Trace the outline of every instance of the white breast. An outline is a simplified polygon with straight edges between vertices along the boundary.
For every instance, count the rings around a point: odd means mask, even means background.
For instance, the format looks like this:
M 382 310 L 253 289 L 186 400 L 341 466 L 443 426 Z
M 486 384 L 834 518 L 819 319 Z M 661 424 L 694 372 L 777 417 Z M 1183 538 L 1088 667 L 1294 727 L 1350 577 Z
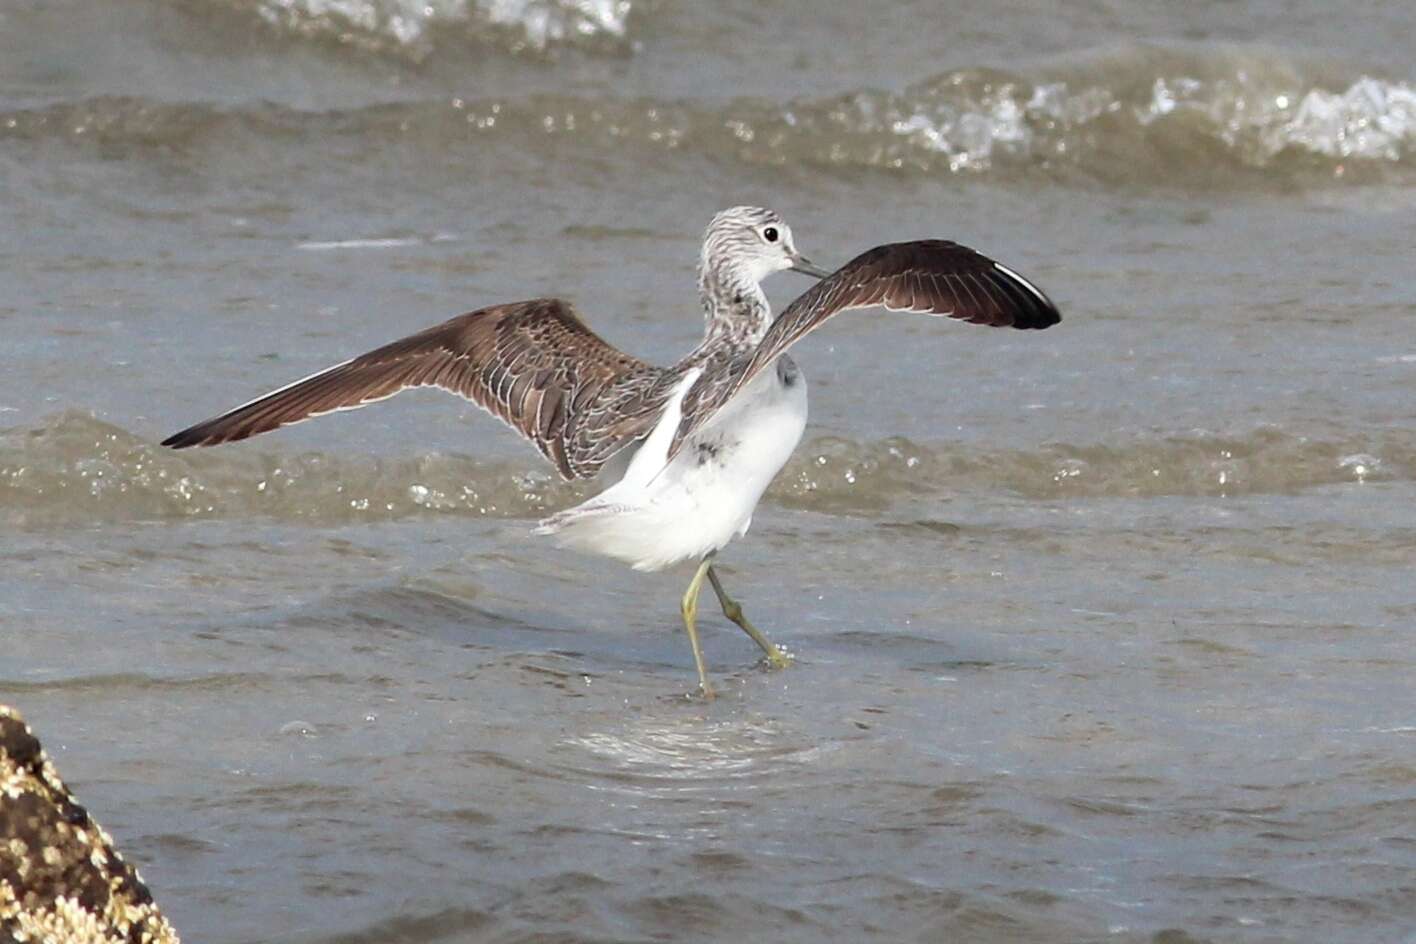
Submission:
M 688 559 L 699 559 L 746 532 L 759 499 L 800 441 L 808 415 L 805 377 L 785 357 L 771 369 L 764 370 L 686 442 L 666 468 L 661 465 L 650 474 L 658 427 L 631 461 L 623 479 L 593 499 L 544 521 L 538 532 L 555 534 L 559 544 L 624 560 L 638 570 L 657 570 Z M 667 411 L 677 427 L 677 401 Z

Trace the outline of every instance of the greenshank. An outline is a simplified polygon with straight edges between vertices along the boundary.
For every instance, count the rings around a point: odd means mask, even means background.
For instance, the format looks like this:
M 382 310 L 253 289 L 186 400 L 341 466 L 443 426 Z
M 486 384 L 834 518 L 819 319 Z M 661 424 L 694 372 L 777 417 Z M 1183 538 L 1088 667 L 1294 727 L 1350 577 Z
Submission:
M 946 317 L 996 327 L 1043 329 L 1060 322 L 1060 313 L 1043 291 L 1008 267 L 958 243 L 932 239 L 883 245 L 865 252 L 832 273 L 816 267 L 798 252 L 788 223 L 772 210 L 741 205 L 716 214 L 704 235 L 699 268 L 699 290 L 707 329 L 701 343 L 671 367 L 655 366 L 615 348 L 592 331 L 564 299 L 546 298 L 481 308 L 311 375 L 171 436 L 162 444 L 176 448 L 233 442 L 327 413 L 363 407 L 414 387 L 438 387 L 484 407 L 529 440 L 566 480 L 597 478 L 607 486 L 592 498 L 543 520 L 535 530 L 564 546 L 615 558 L 645 572 L 693 560 L 697 567 L 680 602 L 702 696 L 713 695 L 697 632 L 697 603 L 704 579 L 711 584 L 725 616 L 750 636 L 773 668 L 787 665 L 791 657 L 753 625 L 727 592 L 713 562 L 721 549 L 748 530 L 756 504 L 802 438 L 807 416 L 806 381 L 786 350 L 839 311 L 872 307 Z M 783 269 L 820 279 L 774 318 L 760 282 Z

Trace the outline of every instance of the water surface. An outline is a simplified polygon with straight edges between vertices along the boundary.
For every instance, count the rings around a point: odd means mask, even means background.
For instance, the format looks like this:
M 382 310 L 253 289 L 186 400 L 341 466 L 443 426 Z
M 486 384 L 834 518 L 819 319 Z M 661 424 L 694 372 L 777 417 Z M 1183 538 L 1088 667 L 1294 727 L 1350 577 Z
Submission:
M 1409 274 L 1416 195 L 1416 91 L 1404 5 L 1299 3 L 892 5 L 606 2 L 64 0 L 0 10 L 0 271 L 0 698 L 23 709 L 84 801 L 137 861 L 178 929 L 199 941 L 1408 941 L 1416 922 L 1416 706 L 1411 639 L 1416 620 L 1416 299 Z M 841 317 L 794 352 L 812 385 L 809 436 L 724 562 L 725 579 L 756 622 L 798 655 L 791 670 L 769 674 L 730 623 L 705 618 L 705 649 L 722 697 L 708 704 L 683 698 L 694 676 L 676 612 L 686 573 L 642 576 L 530 537 L 536 518 L 578 500 L 523 444 L 467 403 L 424 392 L 219 450 L 173 453 L 156 444 L 175 429 L 350 355 L 482 304 L 559 293 L 611 342 L 664 363 L 696 343 L 701 324 L 692 290 L 698 235 L 715 209 L 746 201 L 779 208 L 804 252 L 829 265 L 885 240 L 942 235 L 978 247 L 1040 282 L 1066 315 L 1047 333 L 992 331 L 871 311 Z M 767 285 L 779 305 L 805 285 L 787 273 Z

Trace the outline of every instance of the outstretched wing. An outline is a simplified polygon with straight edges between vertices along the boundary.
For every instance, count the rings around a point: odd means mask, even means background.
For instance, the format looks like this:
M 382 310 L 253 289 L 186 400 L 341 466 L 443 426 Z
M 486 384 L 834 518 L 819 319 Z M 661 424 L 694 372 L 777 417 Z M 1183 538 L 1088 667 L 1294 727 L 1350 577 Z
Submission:
M 763 340 L 750 357 L 740 357 L 725 376 L 706 373 L 684 399 L 684 414 L 670 456 L 676 453 L 685 439 L 704 424 L 746 384 L 798 340 L 839 312 L 873 306 L 952 318 L 975 324 L 1023 329 L 1046 329 L 1062 320 L 1057 308 L 1040 289 L 1007 267 L 967 247 L 945 240 L 923 240 L 883 245 L 862 253 L 794 300 L 770 326 Z
M 473 401 L 521 433 L 568 479 L 593 476 L 615 452 L 648 433 L 670 387 L 663 382 L 666 371 L 619 351 L 591 331 L 565 302 L 551 298 L 495 306 L 468 313 L 315 374 L 169 437 L 162 445 L 178 448 L 229 443 L 330 412 L 361 407 L 414 387 L 437 387 Z

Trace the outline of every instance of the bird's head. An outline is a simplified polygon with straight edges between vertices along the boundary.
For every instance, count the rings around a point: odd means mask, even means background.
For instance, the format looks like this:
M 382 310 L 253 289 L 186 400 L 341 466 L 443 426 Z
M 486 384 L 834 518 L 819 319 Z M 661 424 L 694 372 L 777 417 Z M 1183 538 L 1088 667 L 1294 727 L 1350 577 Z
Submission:
M 796 250 L 791 229 L 776 211 L 750 206 L 737 206 L 717 213 L 705 232 L 701 265 L 707 271 L 734 270 L 757 282 L 776 272 L 790 269 L 821 279 L 830 274 L 813 264 Z

